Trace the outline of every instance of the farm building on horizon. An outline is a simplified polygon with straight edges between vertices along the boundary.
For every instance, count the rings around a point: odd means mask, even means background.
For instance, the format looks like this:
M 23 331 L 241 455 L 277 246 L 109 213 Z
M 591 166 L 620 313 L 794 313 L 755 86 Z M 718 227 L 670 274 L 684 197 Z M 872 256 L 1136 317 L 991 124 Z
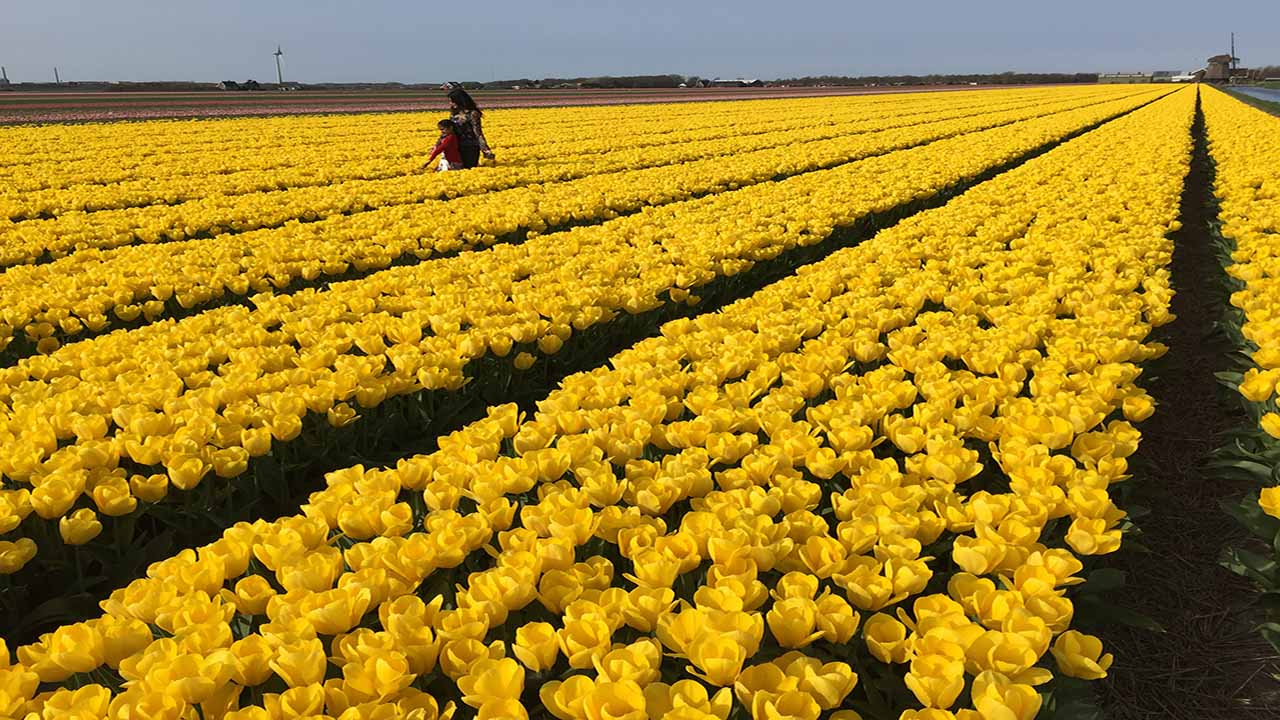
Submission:
M 711 80 L 708 86 L 713 87 L 762 87 L 765 83 L 759 79 L 747 79 L 743 78 L 727 79 L 716 78 Z
M 1202 68 L 1201 70 L 1187 72 L 1168 70 L 1160 70 L 1149 72 L 1098 73 L 1098 83 L 1105 84 L 1171 83 L 1188 82 L 1198 82 L 1205 72 Z
M 1149 83 L 1153 81 L 1153 74 L 1140 72 L 1099 73 L 1098 78 L 1098 83 L 1103 84 L 1132 84 Z

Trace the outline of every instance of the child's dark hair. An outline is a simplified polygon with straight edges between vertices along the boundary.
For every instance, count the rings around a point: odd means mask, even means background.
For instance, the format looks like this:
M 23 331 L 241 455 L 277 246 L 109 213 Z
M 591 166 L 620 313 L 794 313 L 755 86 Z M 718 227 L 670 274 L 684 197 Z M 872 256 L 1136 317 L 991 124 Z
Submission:
M 451 119 L 446 118 L 439 121 L 437 127 L 440 129 L 456 135 L 459 134 L 457 126 Z

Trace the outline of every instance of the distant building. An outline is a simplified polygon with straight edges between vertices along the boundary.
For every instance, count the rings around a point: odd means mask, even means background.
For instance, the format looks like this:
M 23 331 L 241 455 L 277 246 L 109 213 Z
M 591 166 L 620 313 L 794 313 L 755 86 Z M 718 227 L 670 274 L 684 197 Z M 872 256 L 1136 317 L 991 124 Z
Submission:
M 1231 76 L 1232 72 L 1232 65 L 1234 58 L 1229 54 L 1223 54 L 1210 57 L 1207 61 L 1205 80 L 1212 82 L 1227 82 Z
M 1097 81 L 1101 84 L 1133 84 L 1148 83 L 1152 82 L 1152 73 L 1133 72 L 1131 73 L 1100 73 Z
M 732 79 L 723 79 L 717 78 L 711 81 L 710 86 L 717 87 L 763 87 L 764 83 L 758 79 L 746 79 L 742 78 Z
M 233 80 L 225 80 L 218 83 L 218 89 L 223 90 L 241 90 L 239 83 Z
M 1173 78 L 1182 74 L 1181 71 L 1163 70 L 1152 71 L 1152 82 L 1173 82 Z

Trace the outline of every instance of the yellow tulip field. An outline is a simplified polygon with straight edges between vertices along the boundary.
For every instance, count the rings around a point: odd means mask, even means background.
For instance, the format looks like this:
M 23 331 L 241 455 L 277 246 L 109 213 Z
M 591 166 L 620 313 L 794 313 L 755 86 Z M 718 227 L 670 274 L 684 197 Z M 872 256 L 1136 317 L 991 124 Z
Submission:
M 0 720 L 556 718 L 560 720 L 997 720 L 1063 717 L 1120 661 L 1081 618 L 1133 531 L 1126 489 L 1151 479 L 1129 465 L 1159 407 L 1144 384 L 1172 315 L 1171 257 L 1200 117 L 1216 174 L 1217 240 L 1236 311 L 1224 322 L 1247 363 L 1222 378 L 1245 399 L 1252 425 L 1216 456 L 1217 467 L 1262 480 L 1232 514 L 1280 549 L 1280 284 L 1280 121 L 1209 87 L 1100 85 L 691 104 L 490 111 L 485 120 L 499 162 L 462 172 L 423 171 L 436 119 L 423 113 L 0 127 L 0 583 Z M 1239 548 L 1228 565 L 1280 595 L 1276 556 Z

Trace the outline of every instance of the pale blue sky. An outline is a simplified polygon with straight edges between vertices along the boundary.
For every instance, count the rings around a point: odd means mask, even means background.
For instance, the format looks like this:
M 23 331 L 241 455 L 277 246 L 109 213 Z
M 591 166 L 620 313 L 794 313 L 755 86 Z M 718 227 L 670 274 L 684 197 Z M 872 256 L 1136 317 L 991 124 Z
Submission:
M 286 79 L 301 81 L 436 81 L 526 77 L 672 73 L 772 78 L 814 74 L 881 74 L 941 72 L 1182 70 L 1200 67 L 1207 56 L 1225 51 L 1233 28 L 1243 65 L 1280 64 L 1280 1 L 1244 0 L 1223 5 L 1199 1 L 1128 2 L 1121 0 L 923 2 L 839 0 L 737 0 L 733 2 L 650 0 L 623 3 L 613 0 L 442 2 L 415 0 L 217 0 L 0 0 L 0 60 L 13 80 L 51 80 L 55 63 L 65 79 L 182 80 L 273 79 L 275 43 L 283 44 Z

